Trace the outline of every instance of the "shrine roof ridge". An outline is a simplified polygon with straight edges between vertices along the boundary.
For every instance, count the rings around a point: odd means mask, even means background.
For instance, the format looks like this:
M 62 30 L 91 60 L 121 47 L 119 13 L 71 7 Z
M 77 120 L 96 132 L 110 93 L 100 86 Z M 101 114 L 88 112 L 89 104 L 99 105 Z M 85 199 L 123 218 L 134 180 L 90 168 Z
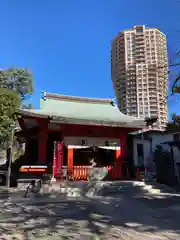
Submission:
M 77 96 L 65 95 L 50 93 L 44 92 L 44 100 L 49 99 L 65 101 L 70 101 L 86 103 L 90 103 L 105 104 L 111 104 L 113 102 L 113 98 L 95 98 L 83 97 Z

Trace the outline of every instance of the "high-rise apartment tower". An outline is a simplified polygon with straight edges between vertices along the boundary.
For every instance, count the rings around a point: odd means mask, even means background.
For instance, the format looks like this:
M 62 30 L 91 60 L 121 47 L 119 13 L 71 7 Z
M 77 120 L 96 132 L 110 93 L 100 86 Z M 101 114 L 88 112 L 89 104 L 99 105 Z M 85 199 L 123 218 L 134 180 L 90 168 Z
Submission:
M 168 113 L 166 101 L 166 97 L 168 93 L 168 65 L 167 48 L 166 37 L 158 28 L 145 28 L 145 26 L 136 26 L 132 29 L 120 32 L 116 38 L 112 41 L 111 52 L 111 76 L 119 108 L 124 113 L 132 116 L 145 117 L 158 117 L 158 120 L 153 127 L 162 131 L 165 127 L 168 119 Z

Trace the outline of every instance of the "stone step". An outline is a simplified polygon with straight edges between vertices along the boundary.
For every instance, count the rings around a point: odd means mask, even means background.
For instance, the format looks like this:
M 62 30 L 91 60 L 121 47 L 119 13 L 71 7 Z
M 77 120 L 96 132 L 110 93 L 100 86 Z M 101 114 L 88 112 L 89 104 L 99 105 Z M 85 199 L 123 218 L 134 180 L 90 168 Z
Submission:
M 114 185 L 107 185 L 100 190 L 100 193 L 104 195 L 112 194 L 116 194 L 126 192 L 126 193 L 128 192 L 133 194 L 139 191 L 146 193 L 156 194 L 161 192 L 161 189 L 157 188 L 152 185 L 148 184 L 148 186 L 146 183 L 142 182 L 125 183 L 121 183 L 121 181 L 118 185 L 117 183 Z
M 98 181 L 100 182 L 91 183 L 85 182 L 81 184 L 79 183 L 71 183 L 52 184 L 52 186 L 48 189 L 50 190 L 57 191 L 63 194 L 70 196 L 90 195 L 95 195 L 99 196 L 101 195 L 105 196 L 110 195 L 127 193 L 131 194 L 146 193 L 156 194 L 161 192 L 161 188 L 156 187 L 156 185 L 142 182 L 113 182 L 102 182 Z

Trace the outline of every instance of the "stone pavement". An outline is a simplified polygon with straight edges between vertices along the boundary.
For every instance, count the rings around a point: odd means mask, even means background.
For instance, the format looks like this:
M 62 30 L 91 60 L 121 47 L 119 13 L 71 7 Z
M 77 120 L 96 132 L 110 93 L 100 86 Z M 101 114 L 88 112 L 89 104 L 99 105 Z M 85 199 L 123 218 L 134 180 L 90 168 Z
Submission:
M 22 192 L 18 191 L 10 193 L 6 191 L 0 192 L 0 196 L 4 196 L 4 198 L 0 198 L 0 239 L 41 239 L 47 239 L 51 240 L 62 239 L 94 240 L 98 239 L 109 240 L 117 239 L 122 240 L 164 240 L 168 239 L 175 240 L 180 240 L 180 213 L 179 204 L 180 196 L 170 194 L 163 195 L 146 193 L 132 184 L 119 184 L 119 191 L 110 193 L 112 189 L 102 191 L 103 196 L 91 196 L 70 197 L 57 191 L 44 191 L 44 193 L 33 195 L 26 199 L 22 197 Z

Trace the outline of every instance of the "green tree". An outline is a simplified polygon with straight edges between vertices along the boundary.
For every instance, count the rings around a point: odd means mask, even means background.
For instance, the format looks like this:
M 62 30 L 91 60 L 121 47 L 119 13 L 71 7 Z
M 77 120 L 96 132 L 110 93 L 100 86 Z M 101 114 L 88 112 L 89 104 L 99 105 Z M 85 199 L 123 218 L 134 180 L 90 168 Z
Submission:
M 31 104 L 23 104 L 21 107 L 25 109 L 34 109 L 34 106 Z
M 10 69 L 0 70 L 0 143 L 1 145 L 9 141 L 11 130 L 12 132 L 12 126 L 16 124 L 15 123 L 14 114 L 19 107 L 23 105 L 25 99 L 26 100 L 33 92 L 33 80 L 32 73 L 27 70 L 28 69 L 16 68 L 8 68 Z M 31 104 L 27 107 L 30 108 Z
M 180 116 L 176 115 L 176 113 L 172 113 L 171 117 L 171 121 L 167 123 L 167 125 L 166 129 L 169 130 L 180 130 Z
M 2 88 L 6 88 L 13 91 L 17 92 L 20 96 L 22 101 L 26 99 L 27 97 L 33 93 L 33 80 L 32 73 L 27 70 L 28 69 L 16 68 L 8 68 L 10 69 L 1 70 L 0 73 L 0 87 Z
M 172 113 L 171 116 L 171 118 L 173 122 L 174 125 L 175 123 L 176 125 L 177 117 L 176 113 Z
M 14 114 L 19 107 L 20 105 L 20 97 L 17 93 L 5 88 L 0 88 L 0 143 L 1 145 L 7 142 L 8 142 L 10 134 L 12 130 L 12 126 L 13 128 L 15 123 L 15 118 Z

